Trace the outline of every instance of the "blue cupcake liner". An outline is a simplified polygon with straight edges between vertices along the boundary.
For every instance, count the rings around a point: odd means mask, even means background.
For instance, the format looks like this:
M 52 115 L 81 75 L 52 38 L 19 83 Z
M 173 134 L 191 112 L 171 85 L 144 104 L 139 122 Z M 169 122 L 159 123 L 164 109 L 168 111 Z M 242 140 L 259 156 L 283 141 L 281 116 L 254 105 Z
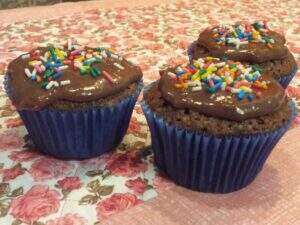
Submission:
M 291 74 L 282 76 L 276 80 L 281 84 L 281 86 L 285 89 L 286 89 L 291 81 L 292 81 L 293 78 L 296 74 L 298 69 L 296 65 Z
M 290 126 L 296 115 L 296 108 L 294 103 L 290 100 L 289 105 L 292 110 L 292 115 L 290 119 L 279 128 L 271 132 L 247 135 L 233 136 L 215 136 L 207 133 L 199 132 L 194 132 L 179 128 L 169 123 L 154 113 L 143 99 L 141 105 L 147 120 L 150 129 L 155 162 L 158 168 L 165 172 L 173 181 L 182 186 L 198 191 L 216 193 L 226 193 L 238 190 L 250 184 L 259 173 L 272 150 L 277 143 Z M 149 86 L 146 86 L 144 93 L 148 90 Z
M 283 74 L 280 78 L 276 79 L 281 85 L 284 89 L 286 89 L 293 78 L 296 74 L 298 69 L 296 65 L 295 67 L 290 74 L 284 75 Z M 192 62 L 193 59 L 194 49 L 197 43 L 197 41 L 193 41 L 189 46 L 187 52 L 189 58 L 189 62 Z
M 120 144 L 127 130 L 134 107 L 143 85 L 141 80 L 133 94 L 125 98 L 113 106 L 97 107 L 85 110 L 63 111 L 48 109 L 44 109 L 37 111 L 24 110 L 18 111 L 31 138 L 38 149 L 44 153 L 62 159 L 67 159 L 80 160 L 95 157 L 112 150 Z M 6 75 L 5 84 L 5 88 L 9 96 L 10 94 L 9 82 Z

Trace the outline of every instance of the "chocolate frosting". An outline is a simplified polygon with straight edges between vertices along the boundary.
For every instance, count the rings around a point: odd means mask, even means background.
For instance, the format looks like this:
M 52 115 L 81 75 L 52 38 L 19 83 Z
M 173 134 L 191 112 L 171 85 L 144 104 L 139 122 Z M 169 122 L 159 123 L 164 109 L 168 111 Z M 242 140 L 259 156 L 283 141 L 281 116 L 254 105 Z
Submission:
M 257 42 L 249 42 L 248 44 L 242 45 L 237 49 L 235 46 L 225 45 L 220 45 L 216 43 L 213 30 L 216 27 L 212 27 L 214 28 L 206 29 L 201 32 L 198 39 L 198 43 L 208 49 L 212 56 L 217 57 L 222 57 L 227 56 L 229 59 L 239 61 L 245 61 L 253 63 L 259 63 L 271 60 L 281 59 L 287 56 L 288 50 L 285 44 L 285 38 L 279 34 L 273 31 L 269 30 L 265 33 L 275 41 L 270 49 L 265 43 Z
M 65 86 L 61 86 L 47 90 L 41 88 L 41 84 L 35 81 L 33 81 L 25 75 L 24 70 L 25 68 L 29 68 L 28 63 L 31 59 L 22 59 L 21 56 L 9 63 L 7 74 L 9 79 L 10 90 L 11 92 L 10 98 L 18 110 L 38 110 L 52 103 L 57 100 L 66 100 L 76 102 L 84 102 L 91 101 L 106 97 L 122 91 L 130 84 L 141 80 L 142 76 L 141 69 L 122 58 L 117 59 L 110 57 L 104 58 L 102 63 L 96 63 L 92 65 L 101 71 L 106 71 L 113 77 L 113 83 L 111 83 L 101 75 L 95 78 L 89 75 L 80 75 L 79 71 L 75 70 L 71 67 L 62 71 L 63 75 L 56 81 L 70 80 L 70 84 Z M 37 48 L 41 51 L 42 55 L 47 51 L 47 48 Z M 112 64 L 116 62 L 125 69 L 120 69 Z
M 159 83 L 159 88 L 163 98 L 172 105 L 177 108 L 184 109 L 190 109 L 209 116 L 237 121 L 242 121 L 249 118 L 254 118 L 268 114 L 278 110 L 283 103 L 286 97 L 283 88 L 268 74 L 263 74 L 262 80 L 265 80 L 268 84 L 268 88 L 262 92 L 262 96 L 255 98 L 251 101 L 246 100 L 248 99 L 238 100 L 232 94 L 224 91 L 220 91 L 213 94 L 209 93 L 203 89 L 200 91 L 194 92 L 189 89 L 180 89 L 175 87 L 176 81 L 169 76 L 167 72 L 174 72 L 174 69 L 169 69 L 160 72 L 161 76 Z

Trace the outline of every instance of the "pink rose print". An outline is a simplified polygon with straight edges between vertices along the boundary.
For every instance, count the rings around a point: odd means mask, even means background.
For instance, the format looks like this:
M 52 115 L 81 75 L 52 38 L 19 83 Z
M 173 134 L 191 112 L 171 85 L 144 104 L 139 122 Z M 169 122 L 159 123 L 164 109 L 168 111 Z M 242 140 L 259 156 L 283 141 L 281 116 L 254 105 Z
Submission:
M 35 181 L 43 181 L 49 179 L 57 178 L 67 174 L 72 170 L 74 166 L 70 163 L 66 161 L 62 161 L 52 158 L 40 157 L 42 158 L 37 159 L 32 165 L 29 171 Z
M 127 132 L 130 134 L 132 134 L 140 131 L 141 130 L 141 126 L 140 126 L 139 122 L 138 122 L 136 117 L 132 117 L 130 122 L 129 127 Z
M 22 137 L 21 138 L 17 132 L 18 131 L 8 130 L 1 134 L 0 135 L 0 150 L 4 151 L 10 149 L 15 149 L 20 148 L 22 147 L 24 143 Z
M 150 43 L 143 46 L 146 47 L 144 48 L 151 50 L 157 50 L 165 48 L 164 47 L 164 45 L 157 43 Z
M 0 172 L 2 175 L 2 181 L 4 182 L 8 182 L 6 181 L 12 180 L 19 176 L 20 175 L 24 174 L 26 169 L 22 168 L 21 164 L 17 164 L 17 165 L 11 168 L 7 169 L 2 169 Z
M 40 155 L 37 151 L 33 150 L 22 150 L 20 151 L 15 151 L 11 153 L 8 157 L 12 160 L 18 162 L 23 162 L 30 161 L 36 158 L 40 157 Z
M 109 159 L 110 155 L 111 154 L 105 154 L 101 155 L 101 156 L 90 159 L 88 159 L 80 161 L 80 165 L 85 168 L 90 170 L 95 169 L 99 169 L 102 165 L 103 167 L 108 159 Z
M 120 40 L 119 39 L 119 38 L 115 36 L 107 36 L 103 38 L 102 41 L 108 43 L 114 43 Z
M 75 177 L 67 177 L 61 180 L 59 180 L 57 181 L 58 187 L 64 190 L 70 190 L 79 189 L 81 187 L 81 183 L 79 177 L 73 176 Z
M 169 66 L 174 67 L 181 64 L 186 63 L 187 63 L 187 59 L 183 57 L 173 57 L 168 60 L 168 65 L 171 65 Z
M 23 223 L 30 224 L 42 217 L 55 213 L 58 211 L 60 205 L 59 198 L 60 197 L 58 192 L 54 190 L 50 190 L 48 186 L 35 185 L 25 194 L 20 196 L 13 199 L 11 203 L 11 215 L 17 219 L 21 220 Z
M 128 188 L 133 190 L 135 194 L 141 195 L 146 191 L 148 183 L 148 180 L 147 179 L 143 179 L 140 177 L 138 177 L 138 178 L 130 180 L 127 180 L 125 184 Z
M 77 214 L 73 214 L 69 213 L 65 215 L 64 216 L 53 220 L 49 220 L 46 224 L 47 225 L 87 225 L 87 223 L 88 223 L 86 219 L 82 217 Z
M 10 119 L 6 119 L 4 122 L 7 128 L 13 128 L 18 127 L 23 125 L 23 121 L 19 118 L 8 118 Z
M 137 105 L 135 107 L 135 112 L 138 114 L 143 114 L 143 112 L 141 106 Z
M 167 188 L 174 186 L 174 183 L 173 183 L 169 180 L 162 174 L 161 173 L 157 173 L 154 178 L 153 183 L 154 188 L 159 192 L 166 189 Z
M 98 203 L 96 208 L 97 214 L 97 216 L 99 220 L 107 217 L 114 214 L 122 211 L 138 204 L 142 202 L 142 201 L 138 199 L 135 195 L 128 193 L 115 193 L 110 197 L 103 200 Z
M 112 155 L 110 159 L 108 159 L 106 167 L 106 169 L 110 171 L 113 175 L 118 176 L 127 176 L 129 177 L 134 176 L 141 172 L 145 172 L 146 171 L 148 166 L 146 162 L 144 162 L 138 157 L 137 152 L 138 151 L 127 151 L 129 152 L 123 154 L 119 153 L 116 153 Z
M 300 99 L 300 88 L 296 88 L 291 86 L 288 86 L 287 91 L 290 97 L 299 97 Z
M 143 32 L 139 37 L 144 40 L 153 41 L 157 40 L 156 39 L 156 37 L 154 33 L 152 32 Z

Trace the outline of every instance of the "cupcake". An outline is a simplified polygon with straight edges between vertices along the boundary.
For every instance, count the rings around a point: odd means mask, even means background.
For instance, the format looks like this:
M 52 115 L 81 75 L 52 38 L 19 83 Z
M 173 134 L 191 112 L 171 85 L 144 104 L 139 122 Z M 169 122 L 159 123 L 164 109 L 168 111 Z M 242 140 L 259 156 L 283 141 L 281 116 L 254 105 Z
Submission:
M 200 33 L 198 40 L 190 46 L 189 51 L 190 60 L 196 59 L 204 56 L 225 57 L 228 59 L 251 63 L 257 64 L 265 71 L 271 73 L 276 80 L 285 88 L 286 88 L 296 73 L 297 69 L 297 64 L 292 54 L 285 45 L 286 41 L 283 36 L 269 29 L 266 23 L 260 22 L 256 22 L 252 24 L 245 24 L 237 23 L 239 24 L 218 26 L 206 29 Z
M 109 49 L 99 48 L 81 47 L 69 41 L 66 46 L 56 46 L 40 47 L 18 57 L 8 65 L 5 87 L 9 97 L 20 115 L 31 138 L 35 145 L 41 152 L 63 159 L 84 159 L 91 158 L 112 150 L 120 143 L 127 130 L 132 112 L 138 96 L 143 87 L 141 69 L 129 62 Z
M 170 68 L 160 72 L 161 78 L 145 88 L 142 106 L 150 129 L 155 162 L 157 166 L 178 184 L 197 191 L 217 193 L 226 193 L 238 190 L 250 184 L 261 170 L 267 158 L 276 144 L 287 130 L 295 116 L 295 106 L 292 101 L 288 99 L 283 88 L 268 72 L 263 72 L 259 66 L 235 61 L 210 57 L 206 57 L 194 60 L 193 64 L 179 66 L 175 68 Z

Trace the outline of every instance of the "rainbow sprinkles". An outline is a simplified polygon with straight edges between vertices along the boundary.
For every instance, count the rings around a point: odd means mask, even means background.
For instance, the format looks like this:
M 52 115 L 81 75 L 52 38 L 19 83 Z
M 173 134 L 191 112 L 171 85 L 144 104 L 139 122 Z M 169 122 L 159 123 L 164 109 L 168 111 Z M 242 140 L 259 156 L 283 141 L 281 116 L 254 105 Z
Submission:
M 102 76 L 110 83 L 114 85 L 114 80 L 111 74 L 106 71 L 101 71 L 94 65 L 100 63 L 106 60 L 106 58 L 110 58 L 114 60 L 113 66 L 122 71 L 124 68 L 121 63 L 123 58 L 115 54 L 112 50 L 104 48 L 87 48 L 89 47 L 82 48 L 70 40 L 67 43 L 64 47 L 49 45 L 46 52 L 43 55 L 39 49 L 34 50 L 27 54 L 20 56 L 24 60 L 28 60 L 28 68 L 24 68 L 24 73 L 28 78 L 41 84 L 41 87 L 47 90 L 61 86 L 69 85 L 72 81 L 68 80 L 63 80 L 63 71 L 70 68 L 75 71 L 78 70 L 80 75 L 89 75 L 95 78 Z
M 229 60 L 210 57 L 202 58 L 193 61 L 193 63 L 185 66 L 179 66 L 175 69 L 175 73 L 169 71 L 168 74 L 171 78 L 175 80 L 175 84 L 176 88 L 185 89 L 190 89 L 194 92 L 204 89 L 209 93 L 213 94 L 222 91 L 234 94 L 238 100 L 242 100 L 246 98 L 251 102 L 257 95 L 257 97 L 261 96 L 263 90 L 268 88 L 268 85 L 266 81 L 262 81 L 261 76 L 261 69 L 256 64 L 252 65 L 236 62 Z
M 264 43 L 270 48 L 272 48 L 272 44 L 274 44 L 274 39 L 273 39 L 267 35 L 268 27 L 266 23 L 267 22 L 263 22 L 259 21 L 252 24 L 244 24 L 224 25 L 213 28 L 214 35 L 213 36 L 215 41 L 220 45 L 234 46 L 238 48 L 242 45 L 244 45 L 253 42 L 257 42 Z

